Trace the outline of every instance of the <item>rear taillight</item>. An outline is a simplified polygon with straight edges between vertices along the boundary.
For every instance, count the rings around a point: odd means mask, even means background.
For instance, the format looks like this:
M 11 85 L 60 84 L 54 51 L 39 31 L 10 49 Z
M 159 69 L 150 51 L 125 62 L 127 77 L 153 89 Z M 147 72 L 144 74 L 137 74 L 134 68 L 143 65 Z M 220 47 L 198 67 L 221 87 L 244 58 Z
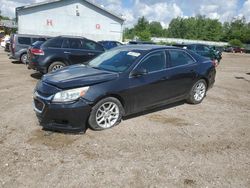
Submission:
M 218 65 L 218 60 L 212 60 L 212 63 L 214 67 L 217 67 Z
M 40 49 L 31 48 L 30 51 L 32 54 L 37 55 L 44 55 L 44 51 Z

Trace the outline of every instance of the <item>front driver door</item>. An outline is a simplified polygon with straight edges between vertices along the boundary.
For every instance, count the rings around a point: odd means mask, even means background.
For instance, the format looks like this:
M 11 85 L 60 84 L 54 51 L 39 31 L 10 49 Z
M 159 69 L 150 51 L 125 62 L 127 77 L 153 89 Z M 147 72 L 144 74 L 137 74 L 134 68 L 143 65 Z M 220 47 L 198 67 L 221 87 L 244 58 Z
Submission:
M 133 100 L 133 103 L 132 101 L 131 111 L 136 112 L 159 103 L 160 103 L 163 98 L 164 100 L 164 93 L 161 91 L 164 86 L 166 79 L 166 55 L 164 51 L 160 51 L 154 52 L 146 56 L 137 66 L 134 70 L 146 70 L 147 73 L 143 75 L 138 76 L 134 76 L 130 75 L 129 82 L 130 97 L 131 95 Z

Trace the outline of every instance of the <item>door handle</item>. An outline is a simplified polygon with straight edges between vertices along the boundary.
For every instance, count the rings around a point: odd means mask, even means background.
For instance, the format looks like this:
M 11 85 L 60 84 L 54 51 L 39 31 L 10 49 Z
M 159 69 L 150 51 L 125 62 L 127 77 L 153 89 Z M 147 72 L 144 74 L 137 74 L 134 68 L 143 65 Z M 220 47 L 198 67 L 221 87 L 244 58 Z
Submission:
M 66 54 L 71 54 L 71 52 L 65 51 L 63 52 Z
M 96 55 L 94 53 L 90 53 L 89 51 L 88 55 Z

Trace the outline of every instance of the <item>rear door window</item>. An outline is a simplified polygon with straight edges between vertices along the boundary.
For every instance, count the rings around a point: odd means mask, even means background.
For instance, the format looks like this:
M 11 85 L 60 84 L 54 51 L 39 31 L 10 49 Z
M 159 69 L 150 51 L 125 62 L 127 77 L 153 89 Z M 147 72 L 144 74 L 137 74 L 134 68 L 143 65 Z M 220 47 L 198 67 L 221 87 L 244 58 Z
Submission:
M 197 51 L 205 51 L 204 46 L 200 45 L 197 45 L 196 48 Z
M 186 65 L 190 64 L 195 63 L 194 59 L 189 55 L 185 52 L 180 50 L 168 50 L 170 62 L 171 63 L 171 67 L 175 67 L 179 66 Z
M 69 41 L 69 45 L 71 49 L 82 49 L 83 47 L 83 43 L 81 39 L 68 39 Z
M 18 37 L 18 43 L 21 44 L 27 45 L 31 45 L 31 38 L 27 37 Z

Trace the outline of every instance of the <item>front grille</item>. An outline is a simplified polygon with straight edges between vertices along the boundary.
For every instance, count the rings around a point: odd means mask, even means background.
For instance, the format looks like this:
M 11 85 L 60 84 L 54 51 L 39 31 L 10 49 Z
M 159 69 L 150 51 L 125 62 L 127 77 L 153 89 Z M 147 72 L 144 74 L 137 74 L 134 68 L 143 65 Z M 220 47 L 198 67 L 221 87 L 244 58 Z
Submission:
M 35 110 L 41 113 L 43 110 L 45 105 L 44 104 L 44 103 L 37 99 L 34 99 L 34 104 Z

